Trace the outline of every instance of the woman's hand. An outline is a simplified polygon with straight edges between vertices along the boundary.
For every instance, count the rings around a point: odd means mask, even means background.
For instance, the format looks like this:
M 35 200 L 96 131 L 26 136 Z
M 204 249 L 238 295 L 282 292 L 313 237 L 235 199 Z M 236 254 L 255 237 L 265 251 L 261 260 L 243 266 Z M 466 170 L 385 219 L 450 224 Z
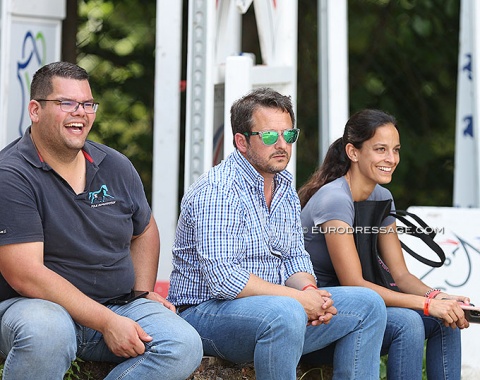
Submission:
M 463 303 L 467 305 L 470 305 L 470 298 L 465 296 L 455 295 L 451 295 L 447 293 L 443 292 L 439 292 L 434 298 L 434 299 L 443 300 L 455 300 L 459 302 Z
M 469 327 L 469 323 L 465 318 L 464 312 L 456 298 L 456 296 L 452 296 L 451 295 L 452 299 L 439 299 L 438 296 L 430 301 L 429 310 L 429 315 L 442 319 L 445 325 L 454 328 L 458 327 L 461 329 Z M 461 298 L 469 301 L 467 297 L 463 297 Z
M 156 301 L 164 305 L 165 307 L 174 312 L 176 312 L 176 310 L 175 306 L 163 297 L 158 294 L 159 293 L 153 292 L 149 292 L 149 293 L 146 298 L 151 300 Z

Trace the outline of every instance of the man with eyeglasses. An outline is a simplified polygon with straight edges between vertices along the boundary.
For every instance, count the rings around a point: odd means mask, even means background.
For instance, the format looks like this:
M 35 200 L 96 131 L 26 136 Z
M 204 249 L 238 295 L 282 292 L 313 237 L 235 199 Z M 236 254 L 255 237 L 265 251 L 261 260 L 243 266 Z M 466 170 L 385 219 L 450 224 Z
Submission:
M 285 169 L 291 156 L 292 147 L 299 135 L 290 98 L 268 88 L 259 88 L 239 99 L 231 106 L 231 121 L 235 150 L 221 163 L 204 174 L 191 186 L 183 197 L 173 250 L 173 262 L 168 299 L 176 305 L 178 313 L 196 328 L 202 338 L 204 353 L 238 363 L 253 362 L 257 379 L 296 379 L 296 369 L 301 356 L 321 349 L 335 342 L 334 367 L 334 379 L 379 379 L 379 356 L 386 320 L 386 310 L 382 299 L 370 289 L 355 287 L 341 287 L 317 289 L 313 270 L 309 255 L 304 248 L 303 232 L 300 221 L 300 204 L 289 173 Z
M 28 106 L 31 123 L 24 136 L 13 142 L 0 153 L 0 355 L 6 358 L 2 379 L 62 379 L 76 357 L 89 361 L 103 361 L 117 364 L 105 379 L 186 379 L 200 363 L 203 354 L 200 337 L 192 327 L 175 313 L 174 306 L 154 291 L 159 255 L 159 233 L 146 198 L 140 177 L 131 163 L 125 156 L 106 146 L 87 140 L 98 106 L 92 95 L 86 70 L 68 62 L 55 62 L 42 67 L 35 73 L 31 85 L 31 99 Z

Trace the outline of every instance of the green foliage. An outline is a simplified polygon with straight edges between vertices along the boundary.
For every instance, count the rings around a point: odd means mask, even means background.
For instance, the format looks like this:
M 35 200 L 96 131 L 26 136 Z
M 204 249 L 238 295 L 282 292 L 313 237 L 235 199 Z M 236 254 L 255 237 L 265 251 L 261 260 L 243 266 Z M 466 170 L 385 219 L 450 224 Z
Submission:
M 455 137 L 456 90 L 459 28 L 459 2 L 455 0 L 436 1 L 394 0 L 349 0 L 348 5 L 349 35 L 349 69 L 350 113 L 366 108 L 378 108 L 395 115 L 398 121 L 402 145 L 401 162 L 389 187 L 393 192 L 398 208 L 404 208 L 413 205 L 451 206 L 453 187 L 453 165 Z M 316 93 L 318 80 L 318 66 L 315 49 L 317 45 L 316 2 L 299 0 L 298 113 L 299 126 L 302 130 L 299 142 L 297 162 L 297 185 L 301 186 L 318 165 L 318 97 Z
M 127 0 L 108 1 L 104 0 L 78 0 L 79 26 L 77 36 L 78 63 L 89 72 L 92 91 L 100 103 L 95 124 L 90 135 L 90 139 L 104 143 L 120 151 L 130 158 L 139 172 L 144 184 L 148 198 L 151 200 L 153 123 L 155 50 L 155 1 L 135 2 Z
M 452 201 L 456 87 L 457 73 L 459 17 L 459 2 L 453 1 L 436 2 L 428 1 L 400 1 L 366 2 L 357 0 L 349 2 L 350 82 L 352 112 L 368 107 L 382 109 L 396 116 L 398 120 L 402 144 L 401 161 L 390 187 L 396 197 L 398 207 L 403 208 L 413 205 L 435 205 L 450 206 Z
M 79 380 L 80 378 L 79 374 L 81 369 L 80 370 L 80 365 L 79 363 L 83 362 L 81 359 L 77 358 L 72 364 L 68 371 L 67 372 L 64 377 L 64 380 Z
M 387 361 L 388 357 L 386 354 L 385 356 L 381 356 L 380 361 L 380 380 L 387 380 Z

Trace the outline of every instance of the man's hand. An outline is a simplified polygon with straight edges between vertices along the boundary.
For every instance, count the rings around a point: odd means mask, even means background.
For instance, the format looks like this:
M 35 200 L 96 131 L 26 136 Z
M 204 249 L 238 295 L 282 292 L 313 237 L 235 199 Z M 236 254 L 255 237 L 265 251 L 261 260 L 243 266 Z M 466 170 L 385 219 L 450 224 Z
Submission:
M 138 323 L 126 317 L 115 315 L 110 321 L 102 333 L 106 344 L 111 351 L 117 356 L 126 358 L 135 357 L 144 353 L 145 351 L 145 342 L 149 342 L 153 339 L 142 329 Z
M 159 293 L 153 292 L 149 292 L 149 293 L 146 298 L 151 300 L 156 301 L 162 304 L 167 308 L 173 312 L 176 312 L 176 310 L 175 306 L 163 297 L 158 294 Z
M 301 302 L 305 309 L 309 320 L 308 324 L 315 326 L 323 324 L 328 324 L 332 317 L 337 313 L 337 309 L 333 305 L 333 301 L 329 292 L 319 289 L 309 288 L 302 292 Z

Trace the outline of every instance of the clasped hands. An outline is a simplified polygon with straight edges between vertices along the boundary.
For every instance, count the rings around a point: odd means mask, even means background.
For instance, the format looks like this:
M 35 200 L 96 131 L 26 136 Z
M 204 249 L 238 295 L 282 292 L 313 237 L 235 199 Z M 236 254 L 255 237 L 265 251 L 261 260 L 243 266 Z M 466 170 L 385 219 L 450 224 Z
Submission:
M 307 314 L 308 318 L 308 325 L 317 326 L 323 324 L 328 324 L 334 315 L 337 314 L 337 309 L 333 306 L 334 302 L 331 297 L 331 294 L 326 290 L 310 288 L 302 291 L 302 303 Z

